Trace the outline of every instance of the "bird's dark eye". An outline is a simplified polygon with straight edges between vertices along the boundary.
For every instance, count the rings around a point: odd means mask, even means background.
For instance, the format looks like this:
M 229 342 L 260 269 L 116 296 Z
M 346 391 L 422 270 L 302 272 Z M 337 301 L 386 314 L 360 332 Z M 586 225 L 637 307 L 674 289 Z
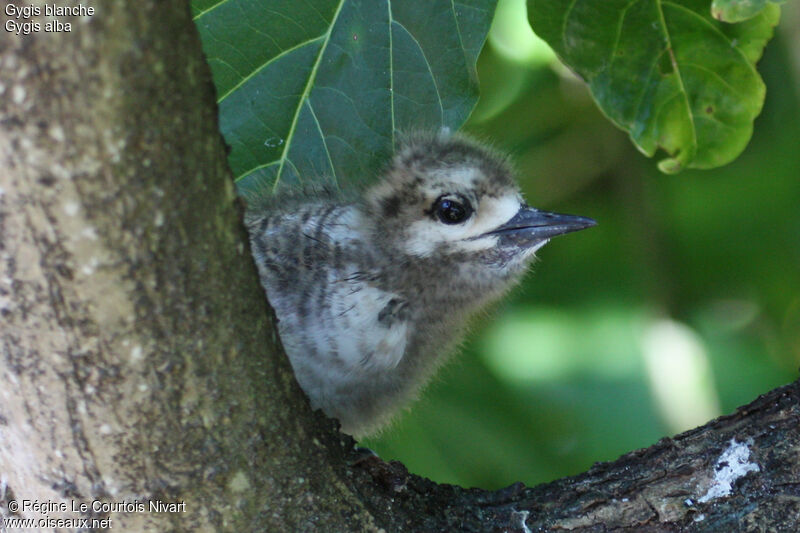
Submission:
M 452 225 L 460 223 L 466 220 L 472 214 L 472 209 L 468 201 L 462 198 L 454 198 L 451 196 L 443 196 L 436 200 L 433 207 L 433 210 L 439 220 L 443 223 Z

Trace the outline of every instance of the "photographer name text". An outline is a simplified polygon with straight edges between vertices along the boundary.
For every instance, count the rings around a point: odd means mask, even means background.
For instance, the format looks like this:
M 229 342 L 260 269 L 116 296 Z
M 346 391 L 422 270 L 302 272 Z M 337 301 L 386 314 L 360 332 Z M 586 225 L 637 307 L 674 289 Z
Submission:
M 166 502 L 162 500 L 149 500 L 143 501 L 137 500 L 114 502 L 95 500 L 89 502 L 72 500 L 68 502 L 62 501 L 21 499 L 23 500 L 11 500 L 8 504 L 9 510 L 14 513 L 36 513 L 46 515 L 57 513 L 86 513 L 90 512 L 102 514 L 113 513 L 141 513 L 145 512 L 158 513 L 186 513 L 186 501 L 172 502 Z

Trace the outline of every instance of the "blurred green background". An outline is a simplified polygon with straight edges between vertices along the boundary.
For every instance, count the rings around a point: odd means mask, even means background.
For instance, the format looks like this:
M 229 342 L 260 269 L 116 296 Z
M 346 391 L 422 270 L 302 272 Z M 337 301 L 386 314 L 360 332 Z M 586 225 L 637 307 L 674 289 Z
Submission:
M 474 327 L 462 352 L 442 370 L 417 402 L 379 437 L 363 441 L 383 458 L 402 460 L 412 472 L 443 482 L 493 489 L 519 481 L 532 485 L 580 472 L 592 465 L 701 424 L 797 377 L 800 360 L 800 34 L 800 2 L 785 3 L 781 23 L 758 66 L 767 86 L 767 98 L 749 147 L 734 163 L 714 171 L 685 171 L 672 177 L 658 173 L 655 160 L 646 159 L 597 109 L 584 85 L 559 64 L 545 45 L 534 37 L 527 23 L 524 0 L 500 0 L 493 28 L 478 64 L 482 98 L 465 129 L 513 154 L 524 193 L 531 204 L 549 210 L 592 216 L 600 226 L 554 240 L 538 253 L 540 260 L 519 288 Z

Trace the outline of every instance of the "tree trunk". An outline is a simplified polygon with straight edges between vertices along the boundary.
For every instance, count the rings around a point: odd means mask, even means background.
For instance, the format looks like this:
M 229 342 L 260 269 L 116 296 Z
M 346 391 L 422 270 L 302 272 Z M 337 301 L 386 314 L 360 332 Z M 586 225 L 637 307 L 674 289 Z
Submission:
M 335 529 L 372 523 L 358 498 L 336 480 L 344 476 L 341 446 L 331 423 L 311 415 L 284 356 L 278 354 L 276 336 L 249 252 L 217 123 L 214 90 L 187 3 L 157 1 L 94 2 L 94 16 L 71 18 L 71 33 L 0 34 L 0 298 L 0 383 L 0 472 L 5 500 L 19 502 L 18 516 L 38 518 L 110 516 L 113 528 L 125 531 L 206 530 L 298 530 L 329 523 Z M 40 513 L 22 501 L 68 503 L 69 511 Z M 149 513 L 150 501 L 185 503 L 180 512 Z M 100 504 L 144 503 L 146 512 L 121 512 Z M 72 502 L 90 503 L 87 512 L 72 512 Z
M 774 391 L 736 414 L 574 477 L 531 489 L 518 485 L 494 492 L 440 485 L 408 474 L 401 465 L 368 458 L 351 466 L 353 440 L 338 434 L 332 421 L 310 410 L 283 355 L 251 259 L 217 124 L 213 88 L 186 2 L 82 2 L 96 10 L 90 17 L 57 17 L 71 24 L 70 32 L 44 32 L 47 17 L 32 17 L 42 28 L 27 35 L 0 33 L 0 507 L 1 529 L 18 527 L 11 520 L 26 517 L 28 529 L 112 528 L 124 531 L 205 530 L 252 531 L 518 531 L 555 529 L 602 530 L 614 527 L 641 530 L 797 529 L 800 513 L 798 384 Z

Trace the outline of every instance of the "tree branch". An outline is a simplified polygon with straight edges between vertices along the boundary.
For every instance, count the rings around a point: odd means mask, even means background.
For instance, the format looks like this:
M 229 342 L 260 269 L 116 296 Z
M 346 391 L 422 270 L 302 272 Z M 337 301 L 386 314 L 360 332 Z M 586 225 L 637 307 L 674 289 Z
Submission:
M 799 381 L 768 393 L 734 413 L 672 438 L 665 438 L 649 448 L 632 452 L 611 463 L 599 463 L 583 474 L 531 488 L 518 483 L 495 493 L 436 484 L 408 473 L 399 462 L 385 463 L 377 459 L 364 463 L 363 468 L 383 489 L 379 496 L 369 495 L 372 509 L 383 509 L 381 524 L 392 521 L 395 529 L 400 521 L 408 531 L 633 531 L 797 531 L 800 527 L 800 469 L 798 451 L 800 447 L 800 385 Z M 438 511 L 425 513 L 423 509 Z

